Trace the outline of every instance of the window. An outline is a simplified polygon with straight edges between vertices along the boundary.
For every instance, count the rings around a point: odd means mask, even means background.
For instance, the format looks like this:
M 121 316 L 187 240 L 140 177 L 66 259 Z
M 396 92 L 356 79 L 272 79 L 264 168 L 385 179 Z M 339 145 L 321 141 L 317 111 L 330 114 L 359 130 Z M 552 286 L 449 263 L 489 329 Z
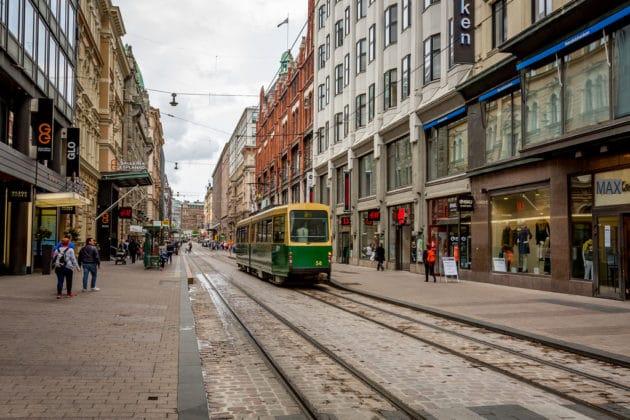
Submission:
M 324 127 L 320 127 L 318 130 L 317 135 L 317 148 L 318 154 L 320 154 L 324 152 L 327 148 L 324 143 L 325 141 Z
M 447 128 L 448 150 L 448 160 L 447 175 L 451 175 L 464 172 L 466 171 L 468 164 L 468 148 L 467 125 L 467 120 L 462 120 L 448 126 Z
M 542 142 L 560 136 L 562 131 L 559 99 L 561 96 L 561 90 L 558 67 L 558 63 L 554 62 L 539 68 L 526 71 L 524 92 L 526 92 L 525 101 L 525 136 L 524 140 L 525 146 Z
M 344 28 L 345 34 L 346 36 L 350 34 L 350 15 L 351 17 L 350 7 L 346 7 L 345 11 L 344 12 Z
M 449 68 L 453 66 L 454 64 L 454 22 L 453 17 L 449 19 L 448 27 L 448 31 L 449 43 L 448 47 L 449 59 Z
M 361 19 L 367 15 L 367 9 L 366 0 L 356 0 L 356 19 L 357 21 Z
M 411 0 L 402 0 L 402 32 L 406 29 L 411 25 L 412 13 Z
M 344 118 L 343 116 L 344 124 L 344 138 L 348 137 L 349 131 L 349 123 L 350 113 L 350 109 L 349 105 L 345 105 L 344 108 Z
M 373 153 L 370 153 L 359 158 L 359 198 L 363 198 L 376 195 L 376 180 Z
M 319 7 L 318 12 L 318 29 L 321 29 L 325 27 L 326 15 L 326 6 L 327 5 L 323 4 Z
M 521 120 L 521 96 L 520 90 L 505 96 L 484 103 L 485 111 L 486 162 L 491 163 L 501 161 L 517 155 L 520 148 Z
M 344 87 L 349 85 L 350 81 L 350 54 L 346 54 L 344 57 Z
M 536 22 L 542 19 L 548 15 L 552 12 L 552 0 L 532 0 L 532 22 Z
M 366 58 L 367 54 L 366 49 L 366 41 L 365 37 L 357 42 L 356 47 L 356 73 L 358 74 L 366 71 Z
M 326 35 L 325 48 L 326 60 L 327 62 L 330 58 L 330 34 Z
M 368 121 L 371 121 L 370 122 L 374 119 L 375 113 L 375 85 L 373 82 L 368 88 Z
M 426 9 L 432 5 L 437 3 L 441 0 L 424 0 L 424 9 Z
M 468 146 L 467 123 L 466 118 L 441 127 L 432 129 L 428 140 L 427 165 L 428 170 L 427 173 L 429 181 L 444 177 L 458 174 L 466 171 L 468 167 Z
M 378 226 L 378 222 L 369 219 L 368 215 L 379 210 L 372 210 L 374 211 L 360 212 L 359 214 L 360 236 L 360 259 L 365 260 L 371 260 L 377 244 L 379 243 Z
M 401 66 L 401 73 L 402 71 L 401 80 L 401 101 L 403 101 L 410 96 L 410 90 L 411 86 L 410 85 L 411 79 L 410 74 L 411 56 L 407 55 L 402 59 Z
M 273 218 L 273 243 L 284 243 L 285 237 L 285 216 L 277 216 Z
M 43 21 L 38 17 L 38 35 L 37 56 L 37 60 L 39 69 L 44 73 L 46 73 L 48 66 L 47 54 L 48 50 L 48 44 L 47 46 L 48 38 L 48 33 L 45 25 Z
M 322 111 L 324 109 L 325 105 L 325 85 L 321 83 L 318 87 L 318 111 Z
M 614 33 L 614 65 L 615 76 L 613 79 L 615 83 L 614 89 L 617 94 L 613 96 L 616 98 L 615 105 L 615 113 L 617 117 L 624 116 L 630 114 L 630 95 L 626 94 L 621 94 L 621 92 L 630 92 L 630 26 L 627 26 Z
M 337 204 L 341 204 L 345 202 L 345 189 L 346 185 L 345 180 L 345 175 L 348 167 L 344 165 L 336 169 L 336 200 Z
M 492 6 L 492 28 L 493 32 L 492 41 L 492 47 L 495 48 L 499 45 L 503 43 L 507 38 L 507 15 L 506 0 L 497 0 Z
M 8 29 L 15 37 L 19 39 L 20 32 L 20 21 L 22 5 L 22 0 L 8 0 Z
M 319 202 L 322 204 L 326 204 L 326 205 L 330 204 L 330 188 L 328 185 L 327 173 L 319 177 Z
M 67 35 L 67 12 L 68 0 L 60 0 L 59 17 L 59 24 L 61 28 L 62 32 L 66 33 Z
M 76 12 L 73 6 L 70 4 L 68 8 L 68 31 L 67 36 L 70 44 L 74 49 L 76 38 Z
M 424 84 L 429 83 L 440 78 L 441 67 L 440 64 L 440 34 L 436 34 L 431 36 L 424 41 Z
M 302 211 L 295 210 L 290 212 L 291 230 L 291 242 L 308 243 L 320 243 L 328 241 L 328 215 L 326 211 L 316 210 Z
M 344 83 L 343 66 L 344 65 L 340 64 L 335 67 L 335 95 L 341 94 L 343 91 Z
M 358 129 L 364 127 L 366 123 L 366 94 L 361 94 L 356 97 L 355 118 L 355 127 Z
M 593 190 L 592 175 L 570 176 L 570 196 L 569 200 L 571 208 L 570 214 L 571 218 L 570 224 L 571 228 L 571 233 L 572 277 L 592 281 L 593 279 L 593 267 L 594 255 L 592 234 L 593 230 L 592 219 L 593 221 L 592 211 L 594 199 Z M 536 242 L 543 238 L 538 235 L 539 231 L 537 229 Z
M 376 52 L 376 25 L 374 24 L 370 26 L 368 34 L 368 62 L 371 62 L 370 63 L 375 60 Z
M 325 68 L 326 60 L 325 49 L 325 45 L 320 45 L 318 48 L 318 69 L 322 69 Z
M 551 259 L 549 223 L 550 217 L 550 190 L 547 186 L 538 188 L 511 194 L 492 196 L 491 201 L 491 225 L 492 261 L 494 271 L 518 273 L 551 274 Z
M 336 113 L 334 119 L 334 142 L 337 143 L 341 141 L 342 140 L 343 120 L 343 113 Z
M 398 35 L 397 26 L 397 9 L 398 9 L 397 5 L 392 5 L 385 10 L 384 15 L 385 24 L 384 25 L 384 46 L 386 47 L 397 42 L 397 33 Z
M 24 46 L 25 50 L 29 57 L 34 58 L 35 50 L 35 15 L 33 7 L 30 1 L 28 0 L 25 2 L 24 39 Z
M 329 123 L 330 122 L 326 121 L 324 131 L 324 143 L 325 149 L 323 150 L 327 150 L 329 147 L 329 131 L 330 133 L 329 127 Z
M 59 73 L 58 70 L 60 68 L 58 63 L 59 55 L 59 48 L 55 39 L 51 37 L 49 40 L 49 79 L 54 87 L 59 88 L 60 84 L 58 78 Z
M 384 110 L 387 110 L 391 108 L 396 107 L 397 103 L 397 69 L 392 69 L 384 73 Z
M 328 75 L 325 80 L 325 104 L 327 105 L 329 104 L 330 92 L 330 78 Z
M 343 46 L 344 37 L 343 20 L 338 20 L 335 24 L 335 47 L 337 48 Z
M 412 159 L 411 146 L 408 135 L 387 145 L 387 159 L 388 173 L 387 180 L 388 190 L 392 190 L 408 186 L 412 184 Z

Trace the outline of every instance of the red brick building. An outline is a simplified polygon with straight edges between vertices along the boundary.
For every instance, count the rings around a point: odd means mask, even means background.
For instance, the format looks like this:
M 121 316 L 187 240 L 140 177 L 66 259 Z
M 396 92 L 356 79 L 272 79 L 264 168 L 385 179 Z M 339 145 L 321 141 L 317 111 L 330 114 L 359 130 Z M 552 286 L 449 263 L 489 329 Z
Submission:
M 313 114 L 313 93 L 314 61 L 313 32 L 314 0 L 308 0 L 308 19 L 306 36 L 302 38 L 301 45 L 295 61 L 288 50 L 282 57 L 280 70 L 277 77 L 266 92 L 263 86 L 260 94 L 259 117 L 257 125 L 256 148 L 257 205 L 259 209 L 276 204 L 310 201 L 310 192 L 313 184 L 308 179 L 312 164 Z

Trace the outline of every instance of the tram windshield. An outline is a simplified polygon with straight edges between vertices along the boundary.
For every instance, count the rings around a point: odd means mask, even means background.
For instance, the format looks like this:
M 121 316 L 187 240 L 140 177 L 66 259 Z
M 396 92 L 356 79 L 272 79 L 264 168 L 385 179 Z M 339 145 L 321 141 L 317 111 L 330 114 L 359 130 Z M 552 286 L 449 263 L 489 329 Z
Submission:
M 291 221 L 291 241 L 301 243 L 320 243 L 328 241 L 328 216 L 326 211 L 311 211 L 297 210 L 291 212 L 290 223 Z

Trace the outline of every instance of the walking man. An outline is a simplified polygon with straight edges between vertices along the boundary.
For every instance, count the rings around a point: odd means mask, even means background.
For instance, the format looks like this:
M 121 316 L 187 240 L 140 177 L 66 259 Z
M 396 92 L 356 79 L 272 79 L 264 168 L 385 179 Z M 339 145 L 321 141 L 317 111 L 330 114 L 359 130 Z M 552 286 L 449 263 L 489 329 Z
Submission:
M 70 238 L 64 237 L 61 242 L 60 248 L 54 251 L 52 256 L 55 273 L 57 277 L 57 298 L 61 300 L 64 282 L 66 283 L 67 297 L 71 298 L 71 297 L 75 296 L 72 292 L 72 287 L 73 271 L 79 267 L 73 250 L 70 246 Z
M 374 251 L 375 256 L 374 258 L 376 262 L 377 260 L 377 271 L 384 271 L 384 265 L 383 265 L 385 258 L 385 251 L 381 243 L 379 243 Z
M 91 291 L 99 291 L 100 289 L 96 287 L 97 272 L 100 267 L 100 256 L 98 250 L 95 245 L 95 242 L 93 238 L 88 238 L 85 245 L 79 253 L 78 262 L 79 266 L 83 268 L 83 286 L 82 291 L 85 292 L 88 290 L 88 277 L 91 272 Z
M 131 260 L 132 264 L 135 264 L 138 252 L 138 244 L 135 239 L 132 238 L 129 243 L 128 248 L 129 253 L 131 257 Z

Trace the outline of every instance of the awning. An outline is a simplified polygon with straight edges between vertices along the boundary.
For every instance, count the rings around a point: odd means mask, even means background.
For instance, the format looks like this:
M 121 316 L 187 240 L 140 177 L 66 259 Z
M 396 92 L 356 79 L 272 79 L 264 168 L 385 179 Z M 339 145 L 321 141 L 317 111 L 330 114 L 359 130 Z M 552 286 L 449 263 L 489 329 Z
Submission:
M 64 192 L 60 193 L 38 193 L 36 196 L 36 207 L 51 207 L 74 206 L 81 206 L 90 204 L 90 200 L 74 192 Z
M 123 188 L 127 188 L 137 186 L 145 186 L 152 185 L 152 179 L 149 173 L 145 170 L 146 171 L 131 172 L 125 171 L 111 172 L 103 173 L 101 180 L 108 181 L 112 182 L 119 187 Z
M 423 125 L 423 128 L 426 132 L 432 128 L 440 126 L 445 124 L 454 120 L 460 116 L 466 113 L 467 107 L 463 106 L 458 108 L 443 116 L 433 120 Z
M 512 91 L 517 89 L 520 85 L 520 78 L 517 77 L 506 83 L 488 91 L 483 94 L 479 97 L 478 101 L 481 102 L 487 101 L 508 93 L 512 92 Z
M 603 36 L 603 31 L 623 21 L 630 16 L 630 6 L 627 6 L 613 14 L 582 30 L 562 40 L 551 47 L 540 52 L 518 63 L 517 64 L 517 70 L 523 70 L 529 68 L 542 61 L 558 54 L 563 54 L 576 47 L 582 45 L 586 42 Z

